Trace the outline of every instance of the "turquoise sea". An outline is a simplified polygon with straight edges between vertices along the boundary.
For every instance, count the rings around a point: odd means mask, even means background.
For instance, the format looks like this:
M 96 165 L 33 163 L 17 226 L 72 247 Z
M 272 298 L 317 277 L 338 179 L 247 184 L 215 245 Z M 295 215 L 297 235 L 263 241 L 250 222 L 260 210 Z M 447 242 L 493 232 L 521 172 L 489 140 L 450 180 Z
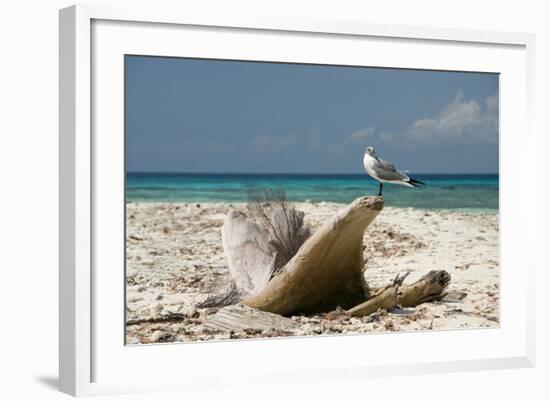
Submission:
M 216 174 L 194 173 L 132 173 L 126 175 L 126 200 L 130 202 L 247 202 L 254 191 L 263 189 L 284 190 L 288 200 L 292 201 L 331 202 L 348 203 L 357 197 L 377 194 L 379 184 L 364 174 Z M 413 177 L 428 184 L 423 190 L 388 184 L 383 187 L 386 206 L 431 209 L 446 209 L 472 211 L 498 211 L 499 199 L 499 174 L 418 174 Z

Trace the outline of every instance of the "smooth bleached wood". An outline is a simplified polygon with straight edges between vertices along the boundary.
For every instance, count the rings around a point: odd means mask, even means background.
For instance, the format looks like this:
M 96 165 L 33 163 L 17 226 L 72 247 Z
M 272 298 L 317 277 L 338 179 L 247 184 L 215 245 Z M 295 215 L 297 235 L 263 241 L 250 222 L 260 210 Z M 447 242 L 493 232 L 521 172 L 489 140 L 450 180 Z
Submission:
M 409 273 L 396 277 L 391 284 L 373 294 L 371 298 L 364 302 L 352 308 L 348 311 L 352 316 L 357 317 L 369 315 L 380 309 L 390 310 L 390 309 L 398 306 L 405 307 L 414 307 L 423 303 L 442 299 L 447 295 L 445 291 L 451 280 L 450 274 L 444 270 L 431 271 L 412 284 L 403 286 L 403 282 Z
M 388 310 L 392 308 L 397 305 L 398 301 L 397 287 L 388 287 L 379 293 L 368 300 L 348 310 L 348 313 L 355 317 L 366 316 L 371 314 L 381 309 L 385 309 Z
M 247 330 L 270 331 L 281 331 L 285 332 L 295 330 L 298 325 L 290 319 L 281 316 L 277 314 L 262 311 L 242 305 L 232 305 L 223 308 L 208 318 L 204 325 L 206 327 L 214 330 L 238 332 Z
M 268 230 L 248 217 L 243 212 L 232 211 L 226 216 L 222 230 L 222 239 L 224 251 L 227 259 L 230 274 L 237 288 L 245 296 L 254 294 L 265 287 L 269 281 L 275 268 L 275 264 L 277 257 L 277 248 L 271 244 Z
M 398 302 L 401 307 L 413 307 L 426 302 L 431 302 L 442 299 L 446 296 L 446 289 L 450 283 L 451 277 L 447 271 L 443 270 L 436 271 L 431 271 L 412 284 L 402 287 Z
M 289 207 L 288 204 L 279 202 L 272 206 L 263 206 L 258 202 L 253 212 L 257 215 L 261 213 L 261 217 L 249 217 L 244 212 L 232 211 L 226 216 L 222 230 L 222 242 L 231 276 L 239 293 L 244 297 L 253 295 L 262 290 L 276 273 L 280 269 L 288 262 L 310 235 L 309 229 L 304 224 L 304 213 Z
M 381 196 L 357 198 L 353 203 L 341 211 L 330 221 L 321 226 L 302 246 L 294 257 L 269 281 L 264 289 L 257 294 L 243 301 L 244 304 L 264 311 L 285 315 L 333 310 L 338 306 L 349 308 L 368 299 L 368 287 L 363 274 L 363 235 L 365 230 L 383 208 L 384 202 Z
M 281 270 L 277 264 L 281 257 L 280 241 L 276 242 L 271 231 L 243 213 L 235 211 L 228 213 L 222 231 L 222 237 L 231 275 L 243 297 L 242 304 L 263 311 L 286 316 L 301 313 L 328 312 L 339 306 L 345 309 L 353 316 L 365 316 L 382 309 L 388 310 L 396 306 L 413 307 L 422 303 L 442 299 L 446 295 L 445 291 L 450 282 L 450 275 L 445 270 L 431 271 L 414 283 L 407 285 L 402 284 L 408 274 L 397 275 L 390 285 L 370 293 L 363 272 L 363 233 L 383 208 L 383 197 L 374 196 L 357 199 L 322 226 L 301 246 L 296 254 Z M 277 214 L 273 214 L 274 225 L 285 224 L 277 221 Z M 301 224 L 295 233 L 305 231 Z

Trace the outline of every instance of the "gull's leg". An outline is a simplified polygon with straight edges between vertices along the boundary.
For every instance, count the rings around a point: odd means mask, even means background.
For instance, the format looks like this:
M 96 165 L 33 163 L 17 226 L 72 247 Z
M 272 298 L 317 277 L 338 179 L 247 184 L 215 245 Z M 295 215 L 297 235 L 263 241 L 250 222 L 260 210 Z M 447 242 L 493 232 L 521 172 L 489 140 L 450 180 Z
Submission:
M 380 180 L 379 185 L 379 191 L 378 196 L 382 196 L 383 184 Z

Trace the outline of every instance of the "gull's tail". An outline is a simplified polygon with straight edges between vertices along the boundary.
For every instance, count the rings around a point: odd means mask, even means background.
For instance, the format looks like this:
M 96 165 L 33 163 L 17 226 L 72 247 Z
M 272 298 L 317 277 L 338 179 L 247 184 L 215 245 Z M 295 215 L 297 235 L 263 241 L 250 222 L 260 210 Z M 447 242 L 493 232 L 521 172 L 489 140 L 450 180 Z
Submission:
M 412 185 L 412 186 L 417 188 L 421 188 L 426 185 L 424 182 L 414 179 L 409 177 L 409 180 L 407 182 Z

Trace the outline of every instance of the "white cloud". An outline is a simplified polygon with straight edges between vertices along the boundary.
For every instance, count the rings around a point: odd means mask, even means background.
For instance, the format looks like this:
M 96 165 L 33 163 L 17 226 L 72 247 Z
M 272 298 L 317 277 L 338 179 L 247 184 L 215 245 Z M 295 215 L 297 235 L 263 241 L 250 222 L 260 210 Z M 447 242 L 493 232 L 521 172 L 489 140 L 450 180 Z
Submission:
M 262 151 L 269 151 L 273 152 L 285 150 L 291 146 L 296 142 L 296 137 L 292 134 L 285 136 L 275 136 L 263 133 L 254 139 L 251 145 L 253 150 Z
M 499 124 L 499 100 L 497 95 L 494 95 L 486 98 L 486 109 L 487 111 L 486 116 L 487 120 L 486 122 L 493 130 L 498 136 Z
M 378 140 L 381 142 L 388 144 L 395 143 L 396 141 L 396 140 L 393 134 L 389 132 L 385 131 L 387 132 L 383 132 L 378 135 Z
M 374 127 L 370 127 L 355 131 L 350 134 L 344 138 L 344 144 L 362 144 L 366 145 L 368 140 L 374 136 L 375 131 Z
M 465 100 L 461 90 L 451 103 L 446 106 L 436 117 L 429 117 L 416 120 L 406 131 L 405 135 L 411 142 L 427 144 L 433 144 L 444 142 L 472 144 L 473 143 L 495 143 L 498 139 L 498 99 L 496 95 L 489 97 L 485 100 L 485 107 L 483 108 L 474 100 Z
M 498 116 L 498 107 L 499 109 L 498 99 L 497 95 L 494 95 L 487 98 L 486 99 L 486 106 L 488 111 L 494 114 L 497 114 Z

